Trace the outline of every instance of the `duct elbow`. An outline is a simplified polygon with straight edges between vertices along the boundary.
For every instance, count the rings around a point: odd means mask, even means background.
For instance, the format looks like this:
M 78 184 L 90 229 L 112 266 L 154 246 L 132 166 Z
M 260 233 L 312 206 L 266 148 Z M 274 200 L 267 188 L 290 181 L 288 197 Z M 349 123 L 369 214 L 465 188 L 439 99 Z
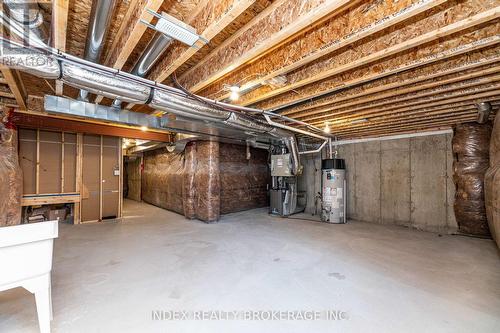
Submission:
M 478 103 L 477 106 L 478 112 L 477 123 L 482 124 L 486 123 L 489 119 L 489 118 L 492 108 L 491 104 L 488 102 L 480 102 L 482 103 Z

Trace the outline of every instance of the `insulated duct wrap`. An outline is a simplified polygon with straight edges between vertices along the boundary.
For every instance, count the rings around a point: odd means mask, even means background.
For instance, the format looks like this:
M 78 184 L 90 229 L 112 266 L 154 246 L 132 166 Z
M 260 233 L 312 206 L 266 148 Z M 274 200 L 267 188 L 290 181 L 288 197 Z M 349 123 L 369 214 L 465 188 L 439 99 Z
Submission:
M 219 156 L 219 142 L 211 141 L 199 141 L 196 143 L 197 157 L 197 167 L 195 177 L 195 195 L 196 217 L 203 221 L 210 222 L 214 222 L 218 220 L 220 215 L 220 179 Z
M 180 214 L 184 214 L 183 201 L 183 195 L 184 153 L 168 153 L 165 148 L 157 150 L 144 152 L 144 166 L 142 178 L 142 184 L 141 189 L 143 201 L 165 209 L 173 211 Z
M 456 157 L 453 167 L 454 171 L 453 179 L 456 186 L 456 190 L 454 208 L 456 218 L 460 231 L 464 233 L 481 236 L 490 236 L 487 220 L 484 196 L 484 176 L 489 164 L 489 143 L 491 131 L 491 126 L 487 124 L 468 123 L 459 125 L 455 129 L 455 133 L 452 142 L 453 151 Z
M 490 166 L 485 175 L 485 200 L 486 210 L 490 232 L 497 244 L 497 246 L 500 250 L 500 118 L 497 113 L 495 119 L 490 142 Z
M 22 174 L 18 159 L 17 136 L 17 131 L 4 123 L 6 119 L 1 111 L 0 115 L 3 120 L 0 124 L 0 227 L 12 225 L 16 225 L 21 223 L 21 213 L 22 181 Z
M 267 184 L 271 183 L 268 161 L 268 151 L 234 144 L 220 143 L 220 177 L 221 189 L 220 194 L 221 214 L 223 214 L 256 208 L 265 207 L 269 206 L 268 197 Z M 250 156 L 247 156 L 247 148 Z
M 189 219 L 196 219 L 196 209 L 195 200 L 196 196 L 195 183 L 195 177 L 197 168 L 196 147 L 196 142 L 189 142 L 186 146 L 184 151 L 185 161 L 184 169 L 183 186 L 183 204 L 184 216 Z

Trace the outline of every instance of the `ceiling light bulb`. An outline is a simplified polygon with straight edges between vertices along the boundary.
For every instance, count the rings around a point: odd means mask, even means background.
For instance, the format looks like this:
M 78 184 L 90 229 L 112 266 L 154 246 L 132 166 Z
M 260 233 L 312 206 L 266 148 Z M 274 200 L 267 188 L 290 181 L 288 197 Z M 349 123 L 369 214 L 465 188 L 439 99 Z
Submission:
M 141 128 L 141 131 L 147 131 L 148 129 L 149 128 L 145 126 L 141 126 L 140 130 Z
M 324 128 L 324 132 L 326 133 L 330 133 L 330 128 L 328 124 L 329 123 L 326 123 Z
M 239 98 L 240 97 L 239 92 L 238 90 L 233 90 L 231 87 L 231 92 L 229 97 L 231 101 L 237 101 Z

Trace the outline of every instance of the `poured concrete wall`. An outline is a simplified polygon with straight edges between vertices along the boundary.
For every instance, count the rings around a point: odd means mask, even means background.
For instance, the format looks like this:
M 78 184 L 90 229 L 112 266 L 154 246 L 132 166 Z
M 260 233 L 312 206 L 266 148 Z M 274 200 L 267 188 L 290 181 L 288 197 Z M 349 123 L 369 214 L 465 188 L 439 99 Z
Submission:
M 348 196 L 347 207 L 347 214 L 350 219 L 377 223 L 402 225 L 429 231 L 452 232 L 457 229 L 453 211 L 454 185 L 452 181 L 452 169 L 451 134 L 392 140 L 381 140 L 338 146 L 338 157 L 346 159 Z M 303 158 L 304 175 L 299 184 L 302 190 L 307 189 L 308 199 L 306 212 L 311 213 L 315 211 L 313 195 L 320 191 L 320 155 Z

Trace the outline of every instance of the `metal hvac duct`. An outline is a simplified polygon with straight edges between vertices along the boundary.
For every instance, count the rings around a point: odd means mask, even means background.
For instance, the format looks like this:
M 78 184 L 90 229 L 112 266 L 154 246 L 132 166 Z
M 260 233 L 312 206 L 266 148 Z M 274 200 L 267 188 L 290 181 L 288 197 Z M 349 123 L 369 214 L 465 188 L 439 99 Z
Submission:
M 131 74 L 136 75 L 140 77 L 145 77 L 152 67 L 167 48 L 173 39 L 159 32 L 156 32 L 153 39 L 152 39 L 132 70 Z M 113 102 L 113 107 L 120 108 L 123 101 L 124 100 L 116 99 Z
M 9 18 L 25 28 L 26 28 L 39 39 L 47 44 L 49 39 L 47 30 L 44 25 L 44 20 L 42 11 L 39 4 L 35 1 L 19 0 L 4 0 L 3 4 L 8 14 Z
M 491 103 L 487 102 L 482 102 L 477 104 L 478 114 L 477 123 L 482 124 L 486 123 L 489 119 L 490 114 L 492 109 Z
M 115 0 L 94 0 L 92 7 L 90 19 L 87 32 L 87 40 L 84 53 L 84 59 L 95 63 L 99 62 L 111 18 L 115 4 Z M 88 91 L 81 89 L 79 95 L 80 100 L 88 101 Z

